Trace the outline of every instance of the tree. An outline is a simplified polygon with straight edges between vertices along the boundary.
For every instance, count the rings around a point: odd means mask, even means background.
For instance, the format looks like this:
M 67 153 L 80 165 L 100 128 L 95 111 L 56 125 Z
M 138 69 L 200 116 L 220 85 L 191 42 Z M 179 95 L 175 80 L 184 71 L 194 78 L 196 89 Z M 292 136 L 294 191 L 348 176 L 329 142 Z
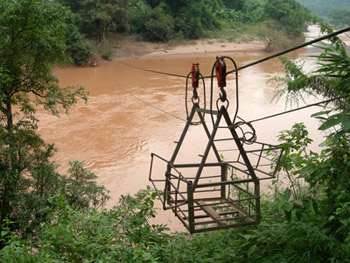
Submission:
M 67 26 L 66 38 L 67 52 L 72 58 L 75 64 L 80 65 L 87 65 L 91 63 L 91 60 L 94 54 L 94 46 L 90 40 L 86 39 L 80 31 L 82 23 L 82 17 L 78 14 L 72 14 L 66 22 Z
M 155 41 L 160 41 L 165 42 L 172 38 L 174 35 L 174 19 L 169 15 L 164 13 L 163 9 L 159 7 L 153 10 L 152 14 L 151 19 L 145 22 L 143 35 L 148 39 Z
M 307 12 L 304 7 L 299 4 L 296 0 L 289 0 L 285 1 L 279 0 L 267 0 L 265 7 L 265 13 L 268 19 L 272 19 L 278 21 L 285 29 L 287 34 L 293 37 L 297 37 L 300 36 L 305 26 L 305 23 L 308 17 Z
M 57 165 L 50 160 L 55 151 L 54 146 L 46 144 L 37 133 L 37 125 L 38 121 L 35 117 L 36 106 L 41 106 L 55 115 L 67 112 L 77 101 L 79 97 L 86 100 L 86 94 L 81 86 L 61 88 L 58 84 L 58 79 L 51 73 L 52 66 L 67 62 L 65 39 L 66 29 L 65 20 L 69 12 L 63 7 L 44 0 L 5 0 L 0 2 L 0 147 L 0 222 L 7 218 L 15 222 L 13 227 L 22 233 L 31 231 L 42 222 L 50 209 L 50 198 L 57 194 L 60 188 L 67 197 L 72 196 L 73 190 L 64 191 L 68 185 L 73 185 L 77 177 L 89 181 L 95 177 L 83 169 L 79 163 L 73 163 L 69 173 L 77 176 L 76 178 L 58 174 L 55 170 Z M 94 201 L 104 201 L 106 197 L 102 188 L 89 185 L 90 189 L 83 198 L 95 196 Z M 72 203 L 80 203 L 72 199 Z M 87 185 L 82 187 L 88 189 Z
M 221 1 L 213 0 L 204 0 L 188 1 L 182 0 L 184 1 L 165 1 L 171 11 L 170 12 L 175 19 L 176 23 L 175 28 L 176 33 L 181 32 L 186 38 L 195 39 L 200 37 L 204 35 L 204 30 L 211 30 L 220 29 L 220 25 L 219 21 L 215 16 L 215 10 L 222 6 Z
M 336 26 L 350 25 L 350 8 L 348 9 L 333 9 L 329 14 L 329 18 L 331 19 L 330 23 Z
M 327 17 L 330 12 L 335 8 L 342 10 L 349 10 L 350 4 L 350 0 L 330 0 L 326 1 L 322 0 L 298 0 L 298 2 L 307 8 L 315 15 L 319 16 L 323 18 Z
M 109 31 L 114 30 L 118 27 L 123 30 L 130 30 L 130 25 L 129 24 L 132 18 L 132 14 L 128 8 L 129 0 L 79 0 L 56 0 L 64 5 L 69 7 L 74 14 L 79 14 L 81 17 L 83 22 L 80 28 L 81 32 L 95 37 L 98 41 L 102 41 L 106 40 L 106 35 Z
M 227 9 L 228 8 L 233 9 L 237 11 L 239 10 L 243 10 L 244 4 L 245 4 L 243 0 L 223 0 L 223 3 Z
M 286 74 L 285 78 L 280 79 L 285 85 L 280 91 L 279 95 L 285 94 L 290 98 L 294 98 L 298 99 L 305 94 L 313 94 L 321 96 L 325 98 L 334 99 L 333 103 L 329 103 L 320 111 L 312 116 L 316 118 L 320 121 L 319 130 L 327 132 L 325 142 L 322 143 L 323 148 L 320 154 L 313 153 L 307 158 L 300 158 L 294 163 L 298 165 L 298 170 L 294 171 L 294 175 L 304 179 L 309 183 L 310 191 L 310 197 L 317 212 L 317 216 L 321 217 L 319 223 L 323 229 L 327 234 L 341 242 L 350 242 L 350 236 L 350 143 L 350 58 L 345 43 L 337 37 L 331 37 L 329 43 L 323 43 L 318 46 L 324 51 L 317 57 L 319 68 L 311 74 L 304 73 L 301 67 L 288 60 L 284 59 Z M 328 25 L 321 24 L 322 33 L 326 32 L 331 34 L 332 30 Z

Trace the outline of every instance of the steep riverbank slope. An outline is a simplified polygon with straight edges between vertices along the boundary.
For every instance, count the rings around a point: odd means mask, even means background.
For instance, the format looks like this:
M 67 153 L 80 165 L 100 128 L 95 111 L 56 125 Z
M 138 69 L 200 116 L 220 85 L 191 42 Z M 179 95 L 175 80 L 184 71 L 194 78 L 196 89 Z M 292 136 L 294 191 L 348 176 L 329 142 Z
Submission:
M 263 41 L 254 41 L 239 43 L 232 42 L 214 39 L 200 39 L 186 42 L 182 44 L 156 43 L 138 41 L 131 37 L 121 37 L 112 42 L 115 48 L 115 52 L 112 60 L 119 60 L 119 59 L 136 57 L 141 58 L 150 58 L 173 57 L 181 57 L 194 55 L 207 55 L 213 52 L 232 53 L 242 54 L 248 52 L 263 52 L 265 48 Z

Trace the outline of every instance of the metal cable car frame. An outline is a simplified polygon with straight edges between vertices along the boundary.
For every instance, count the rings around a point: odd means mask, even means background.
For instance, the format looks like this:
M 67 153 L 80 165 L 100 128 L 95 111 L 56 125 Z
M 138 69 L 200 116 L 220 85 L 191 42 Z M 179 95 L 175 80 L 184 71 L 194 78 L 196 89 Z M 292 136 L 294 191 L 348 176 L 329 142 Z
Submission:
M 274 178 L 283 150 L 281 147 L 254 141 L 256 137 L 252 136 L 252 141 L 246 140 L 243 136 L 239 136 L 236 130 L 241 129 L 240 122 L 235 122 L 238 110 L 238 77 L 236 64 L 232 58 L 222 57 L 216 60 L 213 67 L 213 71 L 217 64 L 221 62 L 220 69 L 225 58 L 231 60 L 235 68 L 236 76 L 236 110 L 232 121 L 227 110 L 229 106 L 224 89 L 226 82 L 221 79 L 217 83 L 224 83 L 220 87 L 222 93 L 216 104 L 218 109 L 213 111 L 213 78 L 211 83 L 210 109 L 201 109 L 197 100 L 192 100 L 193 105 L 191 112 L 187 117 L 187 122 L 173 153 L 169 161 L 154 153 L 151 154 L 151 161 L 149 175 L 149 179 L 153 185 L 163 205 L 163 210 L 171 209 L 191 234 L 195 233 L 256 224 L 260 223 L 260 181 Z M 199 163 L 177 163 L 176 160 L 188 131 L 194 123 L 201 124 L 208 139 L 204 152 Z M 155 165 L 160 163 L 166 168 L 164 175 L 156 176 Z M 205 114 L 210 114 L 213 125 L 212 131 L 208 127 L 205 120 Z M 229 137 L 216 139 L 218 131 L 224 129 Z M 226 144 L 230 143 L 236 148 L 223 150 L 219 149 L 221 143 Z M 208 154 L 212 154 L 215 161 L 208 162 Z M 196 114 L 199 118 L 200 122 L 192 122 Z M 275 152 L 274 158 L 265 153 Z M 227 74 L 225 69 L 222 77 L 226 78 Z M 197 95 L 198 81 L 194 89 Z M 202 76 L 193 71 L 191 75 Z M 224 103 L 227 101 L 226 105 L 219 106 L 220 102 Z M 223 159 L 222 151 L 227 153 Z M 220 123 L 224 121 L 224 126 Z

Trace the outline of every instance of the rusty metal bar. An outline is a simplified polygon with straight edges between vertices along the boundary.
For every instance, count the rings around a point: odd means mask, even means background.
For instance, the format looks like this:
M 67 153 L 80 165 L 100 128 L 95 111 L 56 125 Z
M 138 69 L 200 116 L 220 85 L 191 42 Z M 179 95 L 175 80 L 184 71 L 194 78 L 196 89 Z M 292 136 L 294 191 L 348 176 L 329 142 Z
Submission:
M 202 159 L 196 175 L 196 178 L 193 184 L 193 189 L 195 189 L 197 185 L 206 161 L 210 150 L 213 144 L 213 141 L 215 137 L 217 130 L 217 128 L 220 122 L 222 114 L 219 114 L 217 118 L 216 122 L 213 128 L 212 134 L 210 136 L 209 141 L 205 150 L 204 155 Z
M 198 103 L 195 103 L 192 108 L 191 113 L 187 121 L 184 129 L 180 137 L 180 139 L 169 162 L 173 164 L 175 162 L 176 158 L 184 140 L 185 136 L 186 135 L 189 128 L 191 124 L 191 120 L 192 120 L 195 114 L 196 110 L 199 106 Z
M 193 163 L 189 164 L 174 164 L 173 166 L 176 168 L 195 168 L 200 166 L 202 164 L 200 163 Z M 204 167 L 211 167 L 220 166 L 224 165 L 225 162 L 222 162 L 218 163 L 206 163 L 205 162 Z
M 243 160 L 249 171 L 250 175 L 257 184 L 258 184 L 258 180 L 255 174 L 253 167 L 252 167 L 249 159 L 246 154 L 241 142 L 238 138 L 238 136 L 235 130 L 234 129 L 230 129 L 230 131 L 242 156 Z M 223 105 L 220 110 L 220 111 L 224 117 L 228 126 L 228 127 L 232 127 L 232 123 L 228 115 L 226 108 Z
M 212 110 L 214 111 L 203 109 L 198 109 L 198 111 L 202 113 L 211 114 L 218 115 L 219 113 L 219 111 Z
M 188 213 L 189 229 L 190 233 L 194 233 L 195 230 L 194 225 L 194 201 L 193 196 L 192 185 L 190 184 L 189 183 L 187 187 L 188 205 Z
M 225 165 L 221 166 L 221 180 L 222 182 L 226 182 L 227 180 L 227 172 L 228 168 L 226 163 Z M 221 197 L 224 198 L 226 197 L 226 185 L 222 185 L 221 188 Z
M 252 179 L 243 179 L 241 180 L 236 180 L 226 181 L 214 182 L 201 184 L 197 184 L 196 188 L 209 187 L 214 186 L 231 185 L 242 183 L 252 182 L 253 184 L 254 180 Z
M 202 125 L 209 140 L 211 135 L 207 126 L 205 122 L 204 116 L 199 112 L 198 111 L 199 107 L 197 110 L 197 111 L 200 118 L 202 122 Z M 218 162 L 222 161 L 221 160 L 220 155 L 217 150 L 215 144 L 212 144 L 212 146 L 213 150 Z

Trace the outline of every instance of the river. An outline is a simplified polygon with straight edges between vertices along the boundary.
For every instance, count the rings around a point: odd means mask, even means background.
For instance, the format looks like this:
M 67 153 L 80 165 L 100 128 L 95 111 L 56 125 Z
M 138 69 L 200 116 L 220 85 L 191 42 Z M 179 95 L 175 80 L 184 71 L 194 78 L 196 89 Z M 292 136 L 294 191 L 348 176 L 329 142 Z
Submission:
M 98 183 L 105 186 L 110 192 L 111 200 L 108 201 L 107 208 L 115 205 L 121 195 L 129 193 L 133 194 L 149 185 L 148 178 L 151 151 L 169 159 L 175 147 L 173 142 L 178 140 L 184 126 L 185 112 L 184 100 L 185 79 L 152 73 L 131 68 L 115 61 L 103 64 L 97 67 L 75 67 L 55 70 L 55 74 L 58 78 L 61 86 L 74 85 L 82 85 L 90 93 L 88 103 L 79 102 L 68 114 L 57 118 L 39 110 L 40 133 L 47 142 L 55 144 L 58 150 L 55 159 L 64 172 L 68 161 L 75 160 L 83 161 L 86 167 L 98 175 Z M 239 96 L 240 100 L 239 115 L 246 120 L 250 120 L 286 110 L 285 100 L 271 103 L 277 84 L 267 81 L 273 77 L 282 75 L 282 65 L 277 58 L 243 70 L 239 74 Z M 183 75 L 187 75 L 191 68 L 193 62 L 199 62 L 202 75 L 209 75 L 216 56 L 221 53 L 178 57 L 125 59 L 123 62 L 139 67 Z M 317 149 L 317 144 L 322 141 L 322 135 L 317 131 L 318 123 L 309 116 L 318 109 L 310 108 L 309 109 L 255 123 L 258 140 L 270 143 L 277 143 L 276 137 L 281 130 L 290 129 L 294 122 L 305 122 L 310 132 L 310 136 L 316 140 L 312 147 Z M 267 53 L 258 52 L 242 54 L 225 54 L 233 57 L 239 67 L 265 57 Z M 168 224 L 178 230 L 182 230 L 170 213 L 161 213 L 158 223 Z M 234 102 L 234 82 L 230 78 L 227 89 L 229 98 Z M 188 135 L 193 144 L 206 144 L 205 140 L 198 139 L 195 131 Z M 298 57 L 304 58 L 315 50 L 311 47 L 298 51 Z M 305 63 L 308 67 L 314 63 Z M 313 37 L 312 32 L 306 37 Z M 308 102 L 314 102 L 311 97 Z

